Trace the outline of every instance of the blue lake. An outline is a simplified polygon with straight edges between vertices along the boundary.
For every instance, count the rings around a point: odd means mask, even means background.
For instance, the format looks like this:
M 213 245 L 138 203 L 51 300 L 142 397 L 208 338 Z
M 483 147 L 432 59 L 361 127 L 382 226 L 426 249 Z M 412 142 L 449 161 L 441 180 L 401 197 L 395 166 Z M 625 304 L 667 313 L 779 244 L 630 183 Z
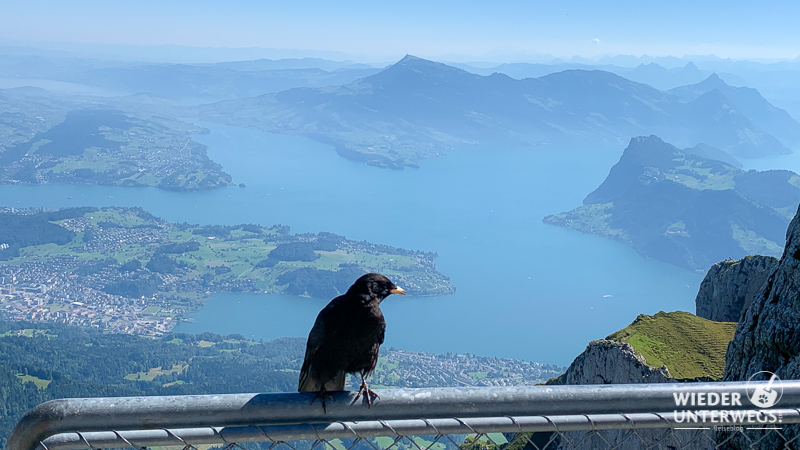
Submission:
M 694 297 L 703 276 L 641 257 L 625 245 L 541 223 L 543 216 L 572 209 L 605 178 L 611 166 L 618 160 L 624 145 L 606 149 L 514 148 L 469 148 L 450 151 L 447 156 L 422 162 L 422 168 L 390 171 L 351 162 L 336 155 L 332 148 L 304 138 L 275 135 L 254 130 L 205 124 L 213 131 L 195 138 L 208 145 L 211 158 L 221 163 L 244 188 L 234 187 L 199 193 L 176 193 L 147 188 L 122 188 L 87 186 L 0 186 L 0 204 L 23 207 L 55 207 L 85 205 L 139 206 L 170 221 L 222 224 L 253 223 L 290 225 L 293 232 L 329 231 L 355 239 L 438 253 L 437 268 L 450 277 L 457 290 L 454 295 L 426 298 L 390 297 L 382 306 L 388 322 L 386 345 L 406 349 L 519 358 L 547 363 L 568 364 L 591 340 L 602 338 L 630 323 L 638 314 L 677 310 L 694 311 Z M 231 333 L 266 339 L 284 336 L 306 337 L 318 311 L 329 301 L 278 295 L 217 293 L 191 323 L 180 324 L 175 331 Z

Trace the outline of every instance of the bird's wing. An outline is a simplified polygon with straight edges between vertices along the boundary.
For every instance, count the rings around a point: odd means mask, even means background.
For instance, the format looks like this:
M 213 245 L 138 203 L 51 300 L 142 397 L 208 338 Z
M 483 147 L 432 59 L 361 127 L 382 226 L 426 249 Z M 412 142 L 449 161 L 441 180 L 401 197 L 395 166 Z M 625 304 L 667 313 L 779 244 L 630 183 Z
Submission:
M 369 375 L 373 373 L 377 365 L 379 354 L 380 345 L 384 343 L 385 331 L 386 325 L 384 320 L 380 325 L 380 330 L 377 337 L 376 341 L 373 345 L 369 351 L 370 355 L 370 366 L 365 368 L 362 372 L 362 375 Z
M 307 346 L 304 360 L 300 374 L 298 388 L 299 391 L 319 391 L 319 381 L 309 380 L 310 370 L 310 365 L 314 355 L 321 345 L 324 337 L 325 331 L 324 320 L 322 320 L 323 313 L 320 313 L 317 318 L 308 336 Z

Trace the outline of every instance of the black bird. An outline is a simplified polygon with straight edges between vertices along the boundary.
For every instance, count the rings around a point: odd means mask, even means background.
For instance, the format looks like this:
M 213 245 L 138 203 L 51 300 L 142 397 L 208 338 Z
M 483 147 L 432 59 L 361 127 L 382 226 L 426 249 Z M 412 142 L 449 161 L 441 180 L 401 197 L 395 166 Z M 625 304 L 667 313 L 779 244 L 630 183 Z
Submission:
M 322 399 L 323 411 L 325 407 L 325 398 L 328 392 L 344 390 L 346 373 L 360 374 L 362 382 L 357 398 L 365 394 L 368 406 L 371 406 L 371 396 L 379 397 L 368 388 L 365 378 L 374 371 L 378 359 L 379 347 L 383 343 L 386 323 L 383 315 L 379 307 L 382 300 L 393 293 L 405 295 L 405 291 L 393 283 L 385 276 L 375 273 L 370 273 L 360 277 L 348 290 L 345 294 L 335 298 L 319 313 L 309 334 L 304 362 L 300 373 L 298 390 L 302 392 L 316 392 L 318 397 Z

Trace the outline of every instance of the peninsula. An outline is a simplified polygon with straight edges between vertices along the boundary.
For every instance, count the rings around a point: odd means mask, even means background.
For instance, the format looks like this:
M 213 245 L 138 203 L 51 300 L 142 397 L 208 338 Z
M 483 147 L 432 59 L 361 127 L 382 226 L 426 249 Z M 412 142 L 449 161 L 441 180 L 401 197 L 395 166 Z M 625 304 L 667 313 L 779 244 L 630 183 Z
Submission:
M 455 291 L 448 278 L 435 269 L 435 253 L 408 250 L 362 241 L 354 241 L 332 233 L 290 234 L 288 226 L 278 225 L 267 227 L 251 224 L 228 226 L 206 226 L 168 223 L 141 209 L 83 207 L 58 210 L 20 210 L 0 207 L 0 314 L 10 319 L 76 324 L 114 332 L 161 336 L 201 306 L 211 293 L 225 291 L 276 293 L 323 298 L 331 298 L 344 292 L 356 278 L 366 272 L 382 272 L 415 296 L 445 295 Z
M 113 107 L 99 107 L 93 102 L 83 102 L 75 98 L 58 98 L 35 89 L 0 90 L 0 108 L 5 112 L 0 115 L 0 184 L 31 183 L 92 184 L 118 186 L 146 186 L 175 191 L 197 191 L 232 185 L 232 177 L 223 171 L 222 166 L 208 158 L 206 146 L 192 139 L 193 134 L 202 133 L 204 129 L 178 120 L 159 116 L 124 112 Z
M 740 259 L 749 254 L 779 256 L 782 251 L 785 230 L 800 201 L 800 175 L 787 170 L 745 171 L 719 160 L 699 156 L 694 149 L 681 150 L 655 136 L 633 138 L 602 184 L 585 198 L 583 205 L 570 211 L 545 217 L 544 222 L 606 237 L 626 243 L 644 256 L 703 273 L 713 264 L 726 258 Z

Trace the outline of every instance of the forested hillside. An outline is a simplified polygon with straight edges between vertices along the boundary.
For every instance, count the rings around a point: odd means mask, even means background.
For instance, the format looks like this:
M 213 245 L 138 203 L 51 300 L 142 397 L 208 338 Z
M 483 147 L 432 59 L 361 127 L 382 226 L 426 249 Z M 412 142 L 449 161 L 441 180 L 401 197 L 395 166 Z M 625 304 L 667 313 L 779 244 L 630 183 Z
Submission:
M 0 449 L 17 422 L 26 411 L 45 401 L 58 398 L 79 397 L 282 392 L 295 392 L 306 340 L 298 338 L 283 338 L 270 341 L 250 341 L 239 335 L 222 336 L 209 333 L 195 334 L 172 334 L 157 338 L 105 333 L 95 330 L 60 324 L 17 322 L 0 322 L 0 413 Z M 511 359 L 484 357 L 467 354 L 450 354 L 442 355 L 382 348 L 377 369 L 371 380 L 372 388 L 517 385 L 540 383 L 563 372 L 563 367 Z M 348 389 L 358 389 L 358 377 L 350 377 Z
M 24 412 L 42 402 L 56 398 L 75 397 L 162 395 L 295 391 L 298 374 L 285 368 L 299 366 L 304 344 L 303 339 L 280 339 L 268 342 L 245 341 L 242 336 L 220 336 L 207 333 L 198 335 L 178 334 L 160 340 L 120 334 L 106 334 L 58 324 L 0 323 L 0 416 L 0 446 L 4 445 L 9 433 Z

